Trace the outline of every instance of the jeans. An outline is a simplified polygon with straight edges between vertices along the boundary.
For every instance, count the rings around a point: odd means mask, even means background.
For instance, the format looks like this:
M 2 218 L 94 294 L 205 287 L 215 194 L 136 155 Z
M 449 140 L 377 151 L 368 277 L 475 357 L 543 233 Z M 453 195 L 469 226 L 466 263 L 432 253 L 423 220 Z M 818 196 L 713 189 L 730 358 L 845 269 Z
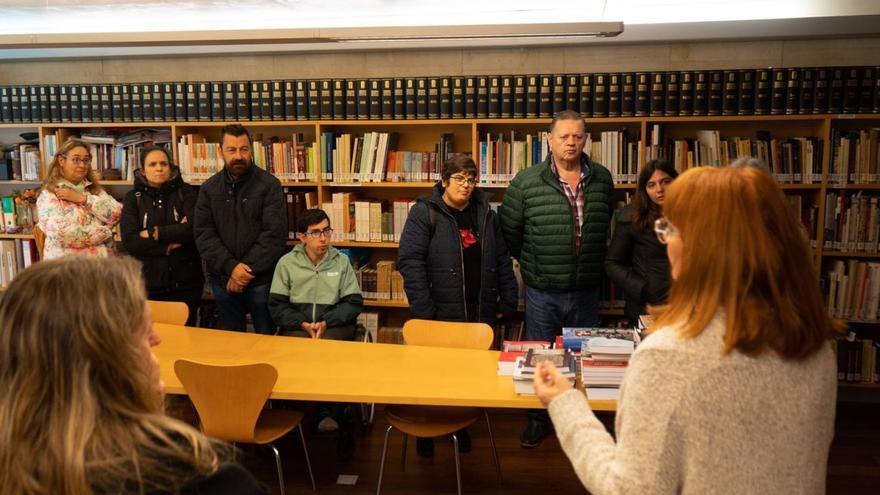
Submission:
M 537 289 L 526 286 L 525 297 L 525 313 L 526 339 L 532 341 L 554 341 L 556 337 L 560 335 L 562 327 L 593 327 L 599 324 L 599 305 L 600 293 L 599 289 L 564 292 L 550 292 Z M 550 418 L 545 409 L 530 409 L 528 413 L 529 420 L 550 423 Z
M 215 297 L 217 310 L 219 316 L 221 328 L 229 330 L 246 331 L 246 314 L 250 312 L 255 333 L 272 335 L 276 333 L 276 326 L 268 310 L 268 300 L 270 287 L 269 283 L 256 286 L 246 286 L 243 293 L 231 293 L 227 291 L 225 285 L 212 281 L 212 291 Z

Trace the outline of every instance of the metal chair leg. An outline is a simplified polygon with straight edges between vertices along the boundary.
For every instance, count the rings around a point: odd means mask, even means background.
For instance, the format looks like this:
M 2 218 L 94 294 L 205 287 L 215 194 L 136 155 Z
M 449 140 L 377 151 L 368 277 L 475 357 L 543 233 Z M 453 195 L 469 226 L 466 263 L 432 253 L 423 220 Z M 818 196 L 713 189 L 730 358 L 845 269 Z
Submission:
M 376 495 L 380 495 L 386 456 L 389 436 L 393 426 L 389 425 L 386 431 L 384 438 L 383 447 L 380 462 L 380 466 L 378 478 L 377 485 Z
M 403 434 L 402 452 L 401 463 L 401 471 L 405 473 L 406 459 L 407 450 L 408 442 L 408 434 Z
M 306 459 L 307 468 L 311 483 L 313 492 L 316 492 L 316 485 L 315 480 L 313 474 L 307 447 L 305 439 L 302 424 L 301 422 L 297 427 L 299 431 L 304 451 L 305 461 Z
M 501 468 L 500 461 L 497 450 L 491 426 L 491 424 L 487 409 L 483 411 L 486 419 L 490 442 L 495 463 L 497 474 L 498 481 L 499 485 L 503 481 Z
M 280 489 L 280 494 L 283 495 L 285 494 L 285 490 L 283 476 L 282 466 L 279 451 L 275 446 L 271 444 L 267 444 L 269 448 L 273 451 L 275 457 L 278 477 Z
M 458 495 L 461 495 L 461 478 L 460 465 L 459 452 L 458 447 L 459 447 L 457 435 L 453 433 L 452 435 L 453 442 L 455 463 L 456 471 L 457 491 Z

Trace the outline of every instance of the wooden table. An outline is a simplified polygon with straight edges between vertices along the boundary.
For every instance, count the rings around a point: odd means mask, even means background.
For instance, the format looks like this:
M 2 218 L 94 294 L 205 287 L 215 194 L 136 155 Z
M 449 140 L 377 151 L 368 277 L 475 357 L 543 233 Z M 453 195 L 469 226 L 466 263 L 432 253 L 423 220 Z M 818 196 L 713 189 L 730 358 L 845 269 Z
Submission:
M 400 345 L 306 339 L 194 328 L 163 324 L 154 324 L 163 342 L 153 349 L 159 359 L 166 392 L 174 394 L 186 394 L 173 369 L 174 362 L 181 358 L 208 364 L 243 364 L 261 362 L 272 364 L 278 371 L 279 377 L 271 395 L 274 399 L 306 400 L 310 401 L 488 407 L 493 408 L 541 408 L 540 402 L 534 396 L 517 396 L 510 376 L 497 376 L 498 352 Z M 589 403 L 594 410 L 616 411 L 616 401 L 594 400 Z

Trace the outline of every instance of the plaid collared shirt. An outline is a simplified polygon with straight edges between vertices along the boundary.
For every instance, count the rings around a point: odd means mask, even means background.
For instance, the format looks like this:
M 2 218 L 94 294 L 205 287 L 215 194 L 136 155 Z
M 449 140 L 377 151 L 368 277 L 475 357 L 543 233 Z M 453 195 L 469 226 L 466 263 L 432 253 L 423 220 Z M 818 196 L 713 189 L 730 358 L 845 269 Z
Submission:
M 571 206 L 575 224 L 575 240 L 576 252 L 579 252 L 584 214 L 584 205 L 585 201 L 584 188 L 586 181 L 590 173 L 589 167 L 583 154 L 581 156 L 581 176 L 575 190 L 572 190 L 567 181 L 560 176 L 554 158 L 550 155 L 550 169 L 559 182 L 568 199 Z

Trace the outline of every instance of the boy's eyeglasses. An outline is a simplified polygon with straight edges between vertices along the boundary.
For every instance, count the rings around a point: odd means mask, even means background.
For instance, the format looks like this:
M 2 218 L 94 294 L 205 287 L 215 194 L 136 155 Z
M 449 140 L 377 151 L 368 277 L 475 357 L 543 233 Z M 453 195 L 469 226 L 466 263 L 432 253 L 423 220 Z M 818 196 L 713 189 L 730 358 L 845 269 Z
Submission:
M 657 236 L 659 242 L 663 244 L 667 244 L 670 237 L 674 235 L 678 235 L 678 231 L 673 227 L 665 217 L 659 217 L 655 222 L 654 231 Z
M 462 186 L 466 184 L 471 186 L 475 186 L 478 181 L 474 178 L 470 178 L 460 175 L 454 175 L 449 178 L 457 185 Z
M 305 235 L 314 238 L 318 238 L 323 235 L 328 238 L 332 237 L 333 229 L 328 227 L 322 230 L 312 230 L 305 232 Z

